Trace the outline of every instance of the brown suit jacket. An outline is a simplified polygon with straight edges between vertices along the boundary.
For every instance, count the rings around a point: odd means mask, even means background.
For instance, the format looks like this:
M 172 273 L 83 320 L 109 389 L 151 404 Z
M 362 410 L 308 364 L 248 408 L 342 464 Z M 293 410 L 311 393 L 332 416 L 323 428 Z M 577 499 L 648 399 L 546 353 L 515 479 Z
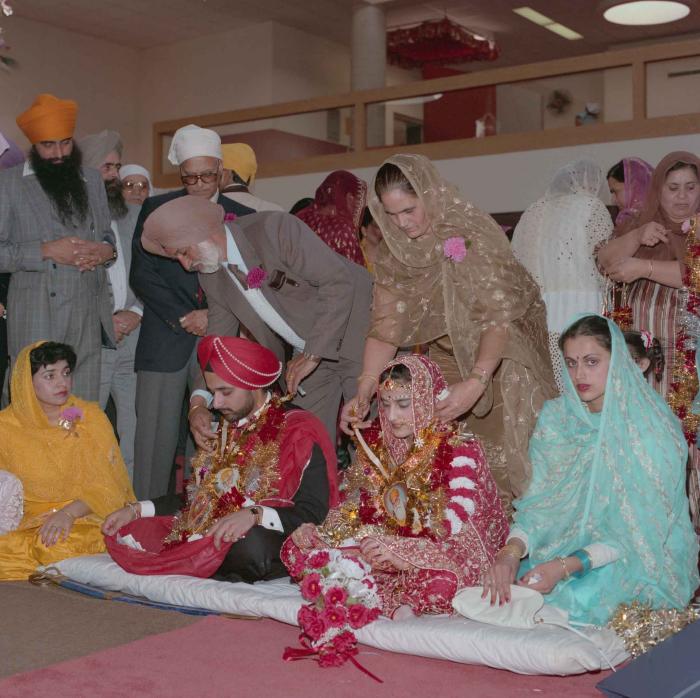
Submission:
M 267 275 L 261 288 L 263 295 L 297 334 L 306 341 L 305 350 L 326 360 L 350 359 L 361 363 L 364 344 L 369 325 L 372 281 L 367 270 L 334 252 L 302 221 L 287 213 L 266 211 L 239 218 L 229 226 L 240 253 L 249 270 L 260 265 Z M 223 268 L 212 274 L 199 274 L 200 285 L 206 294 L 209 308 L 208 334 L 236 336 L 242 323 L 256 340 L 274 352 L 283 363 L 285 359 L 285 342 L 263 322 Z M 205 387 L 201 378 L 195 388 Z

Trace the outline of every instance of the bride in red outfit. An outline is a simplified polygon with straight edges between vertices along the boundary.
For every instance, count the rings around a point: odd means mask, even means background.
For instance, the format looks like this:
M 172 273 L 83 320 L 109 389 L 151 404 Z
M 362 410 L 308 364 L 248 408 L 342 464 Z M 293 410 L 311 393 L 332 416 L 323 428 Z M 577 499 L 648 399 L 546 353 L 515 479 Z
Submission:
M 392 616 L 400 606 L 408 606 L 415 614 L 452 612 L 451 600 L 461 587 L 480 585 L 482 572 L 489 567 L 509 528 L 480 442 L 472 434 L 460 432 L 457 423 L 437 424 L 433 413 L 447 386 L 437 365 L 424 356 L 404 355 L 389 363 L 379 378 L 379 418 L 356 439 L 357 456 L 346 476 L 345 497 L 339 506 L 330 511 L 324 525 L 302 524 L 284 544 L 281 557 L 294 578 L 300 577 L 306 557 L 315 550 L 333 547 L 347 550 L 371 565 L 385 615 Z

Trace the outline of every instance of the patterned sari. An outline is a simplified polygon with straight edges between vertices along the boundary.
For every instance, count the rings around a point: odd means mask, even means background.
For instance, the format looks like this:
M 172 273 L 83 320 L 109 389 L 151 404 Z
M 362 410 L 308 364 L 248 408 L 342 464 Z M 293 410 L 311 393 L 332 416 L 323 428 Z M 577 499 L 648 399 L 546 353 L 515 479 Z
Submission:
M 357 447 L 357 457 L 346 476 L 345 496 L 341 504 L 330 511 L 325 523 L 316 530 L 326 546 L 352 550 L 358 555 L 357 545 L 367 537 L 375 538 L 382 546 L 409 565 L 403 572 L 385 564 L 372 570 L 378 585 L 384 615 L 390 616 L 401 606 L 407 605 L 416 613 L 452 613 L 451 600 L 460 588 L 479 584 L 483 570 L 489 566 L 507 533 L 507 521 L 479 441 L 472 435 L 459 432 L 455 425 L 435 426 L 433 416 L 438 397 L 447 386 L 436 364 L 423 356 L 405 354 L 387 366 L 405 365 L 411 373 L 411 396 L 415 439 L 412 446 L 394 436 L 381 404 L 378 421 L 365 431 Z M 282 558 L 291 573 L 310 551 L 302 552 L 289 537 L 283 546 Z
M 33 385 L 29 353 L 44 342 L 38 342 L 24 348 L 18 356 L 12 376 L 12 404 L 0 412 L 0 468 L 15 475 L 22 482 L 24 515 L 17 529 L 0 536 L 0 580 L 26 579 L 38 565 L 46 565 L 69 557 L 104 552 L 106 548 L 100 528 L 105 516 L 135 499 L 112 426 L 97 404 L 70 396 L 65 406 L 79 409 L 81 415 L 69 429 L 50 424 L 36 397 Z M 41 541 L 39 531 L 50 514 L 79 499 L 91 509 L 91 513 L 76 520 L 67 539 L 47 548 Z
M 341 170 L 330 173 L 316 191 L 313 204 L 295 214 L 312 229 L 330 248 L 350 260 L 360 265 L 365 266 L 364 256 L 360 245 L 359 232 L 360 224 L 366 203 L 367 191 L 367 183 L 348 172 Z
M 463 199 L 454 186 L 442 178 L 433 164 L 422 155 L 395 155 L 385 162 L 398 166 L 423 204 L 431 225 L 428 233 L 413 241 L 390 219 L 372 186 L 369 204 L 373 216 L 383 233 L 374 270 L 375 278 L 371 325 L 368 336 L 398 347 L 425 344 L 450 385 L 467 379 L 474 366 L 483 336 L 491 328 L 506 329 L 504 346 L 489 349 L 501 362 L 486 391 L 467 416 L 467 426 L 483 443 L 505 506 L 523 493 L 532 475 L 526 448 L 542 403 L 557 394 L 549 353 L 545 308 L 538 286 L 512 253 L 508 239 L 494 219 Z
M 648 383 L 632 359 L 620 329 L 608 319 L 613 344 L 602 412 L 593 414 L 581 403 L 567 371 L 563 396 L 545 403 L 529 445 L 534 477 L 524 497 L 516 501 L 515 525 L 529 536 L 529 567 L 570 554 L 593 543 L 603 543 L 619 551 L 618 560 L 592 570 L 580 579 L 573 576 L 559 583 L 546 598 L 548 603 L 568 611 L 571 620 L 599 624 L 606 623 L 619 604 L 638 601 L 656 608 L 685 608 L 699 583 L 697 567 L 698 545 L 689 517 L 685 483 L 685 468 L 688 450 L 678 418 Z

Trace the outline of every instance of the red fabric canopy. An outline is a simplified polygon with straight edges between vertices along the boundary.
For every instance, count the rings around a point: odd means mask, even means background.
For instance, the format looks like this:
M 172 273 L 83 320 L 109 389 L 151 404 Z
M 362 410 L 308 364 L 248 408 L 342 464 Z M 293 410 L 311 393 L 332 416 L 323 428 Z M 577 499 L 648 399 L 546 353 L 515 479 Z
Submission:
M 440 20 L 426 21 L 416 26 L 404 28 L 398 28 L 387 33 L 387 57 L 390 62 L 405 68 L 420 67 L 427 64 L 452 64 L 470 61 L 495 60 L 500 54 L 498 46 L 492 41 L 478 36 L 467 29 L 445 17 Z

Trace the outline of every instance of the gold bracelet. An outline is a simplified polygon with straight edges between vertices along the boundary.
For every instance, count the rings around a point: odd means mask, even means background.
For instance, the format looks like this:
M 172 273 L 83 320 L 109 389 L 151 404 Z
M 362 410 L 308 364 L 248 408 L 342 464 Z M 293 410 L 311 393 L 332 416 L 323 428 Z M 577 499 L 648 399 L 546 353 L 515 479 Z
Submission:
M 520 549 L 516 544 L 510 543 L 503 546 L 497 553 L 497 555 L 503 554 L 505 555 L 514 557 L 518 560 L 520 560 L 522 551 Z
M 188 419 L 196 409 L 201 408 L 203 408 L 209 411 L 208 407 L 205 406 L 207 405 L 198 404 L 191 407 L 188 412 Z
M 482 368 L 477 365 L 473 365 L 472 371 L 474 371 L 480 373 L 484 376 L 490 376 L 490 374 L 488 370 Z
M 653 274 L 653 260 L 650 259 L 649 262 L 649 270 L 648 279 L 651 280 L 652 280 Z
M 469 378 L 473 377 L 477 379 L 484 387 L 488 386 L 490 380 L 490 376 L 488 374 L 484 375 L 473 370 L 469 375 Z
M 378 382 L 378 377 L 374 376 L 370 374 L 363 373 L 358 376 L 356 380 L 359 382 L 365 378 L 369 378 L 370 379 L 374 382 Z
M 566 564 L 565 558 L 561 557 L 556 558 L 558 559 L 562 566 L 565 574 L 564 579 L 568 579 L 571 575 Z
M 139 502 L 127 502 L 126 506 L 128 506 L 134 514 L 136 520 L 137 519 L 141 517 Z
M 68 511 L 64 508 L 65 509 L 61 509 L 56 513 L 62 513 L 66 515 L 67 515 L 74 523 L 77 517 L 70 512 Z

